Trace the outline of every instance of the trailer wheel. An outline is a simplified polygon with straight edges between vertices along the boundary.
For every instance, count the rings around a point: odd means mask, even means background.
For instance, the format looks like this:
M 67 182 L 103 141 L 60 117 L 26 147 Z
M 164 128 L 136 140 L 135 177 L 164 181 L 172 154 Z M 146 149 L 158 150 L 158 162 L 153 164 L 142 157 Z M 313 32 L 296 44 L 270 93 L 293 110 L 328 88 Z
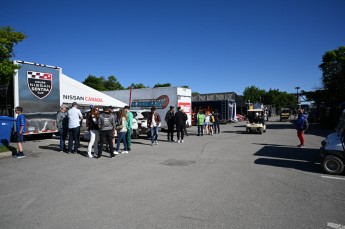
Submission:
M 335 175 L 341 174 L 344 170 L 344 164 L 342 160 L 338 157 L 333 155 L 329 155 L 325 157 L 325 158 L 322 162 L 322 167 L 323 171 L 330 174 Z

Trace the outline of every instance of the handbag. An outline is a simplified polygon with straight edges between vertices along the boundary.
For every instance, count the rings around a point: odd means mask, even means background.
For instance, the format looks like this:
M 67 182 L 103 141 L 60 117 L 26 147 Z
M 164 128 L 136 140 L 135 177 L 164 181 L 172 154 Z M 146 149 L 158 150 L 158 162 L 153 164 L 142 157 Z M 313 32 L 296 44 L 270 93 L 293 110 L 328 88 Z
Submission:
M 118 130 L 118 131 L 122 129 L 123 127 L 123 125 L 118 125 L 117 127 L 116 125 L 116 130 Z

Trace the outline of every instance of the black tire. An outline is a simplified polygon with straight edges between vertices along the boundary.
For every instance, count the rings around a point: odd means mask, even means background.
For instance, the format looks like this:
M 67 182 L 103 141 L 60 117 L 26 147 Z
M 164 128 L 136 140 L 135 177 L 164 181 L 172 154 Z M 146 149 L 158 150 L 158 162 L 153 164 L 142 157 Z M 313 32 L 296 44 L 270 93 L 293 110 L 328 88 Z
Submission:
M 133 132 L 131 136 L 132 139 L 138 139 L 139 137 L 139 133 L 138 135 L 137 130 L 132 130 Z
M 341 174 L 344 170 L 344 163 L 339 157 L 332 155 L 327 155 L 322 162 L 322 167 L 323 171 L 329 174 L 336 175 Z

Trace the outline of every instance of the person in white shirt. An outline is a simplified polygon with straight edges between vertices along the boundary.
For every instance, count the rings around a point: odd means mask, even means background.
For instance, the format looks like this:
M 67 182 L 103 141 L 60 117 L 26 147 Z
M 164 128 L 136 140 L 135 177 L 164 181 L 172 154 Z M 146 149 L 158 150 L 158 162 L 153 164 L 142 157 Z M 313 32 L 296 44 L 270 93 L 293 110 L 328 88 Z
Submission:
M 76 107 L 78 107 L 78 104 L 75 102 L 72 103 L 72 108 L 68 110 L 67 114 L 68 118 L 69 137 L 68 148 L 68 153 L 77 153 L 79 146 L 80 125 L 81 122 L 82 124 L 83 117 L 80 110 Z M 74 147 L 72 151 L 73 140 L 74 142 Z
M 161 121 L 160 115 L 156 112 L 156 107 L 152 107 L 151 110 L 151 112 L 148 117 L 147 122 L 147 127 L 150 128 L 151 138 L 151 146 L 156 145 L 159 143 L 157 142 L 158 136 L 158 129 L 160 125 Z

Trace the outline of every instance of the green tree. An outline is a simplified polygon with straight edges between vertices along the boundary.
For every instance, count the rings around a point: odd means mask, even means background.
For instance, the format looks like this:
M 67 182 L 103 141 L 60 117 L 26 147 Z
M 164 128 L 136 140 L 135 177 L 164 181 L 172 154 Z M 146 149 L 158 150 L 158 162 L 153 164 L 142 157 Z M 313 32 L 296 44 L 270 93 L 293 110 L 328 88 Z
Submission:
M 0 84 L 4 84 L 12 81 L 14 73 L 15 70 L 18 69 L 18 66 L 14 65 L 11 59 L 15 56 L 14 51 L 14 46 L 26 38 L 27 36 L 20 32 L 15 32 L 13 28 L 7 26 L 5 27 L 0 27 Z
M 115 76 L 110 76 L 109 75 L 108 80 L 104 81 L 104 86 L 106 90 L 123 90 L 124 88 L 120 83 Z
M 103 77 L 98 77 L 91 75 L 89 75 L 82 83 L 86 85 L 99 91 L 114 90 L 123 90 L 124 88 L 120 83 L 115 76 L 109 76 L 107 80 Z
M 341 103 L 339 102 L 344 102 L 345 94 L 345 46 L 342 46 L 335 50 L 329 51 L 324 54 L 322 58 L 322 63 L 318 66 L 322 71 L 322 80 L 323 86 L 326 91 L 325 92 L 328 96 L 327 102 L 331 105 L 335 105 Z
M 198 92 L 192 92 L 192 97 L 199 95 L 201 94 Z
M 158 84 L 155 84 L 153 88 L 162 87 L 171 87 L 171 84 L 169 83 L 162 84 L 156 83 Z
M 265 94 L 264 99 L 264 103 L 267 104 L 272 104 L 278 110 L 280 110 L 280 108 L 287 107 L 291 108 L 296 107 L 297 103 L 297 101 L 294 95 L 286 92 L 280 92 L 279 89 L 271 89 Z
M 91 75 L 89 75 L 82 83 L 90 87 L 99 91 L 102 91 L 106 90 L 104 86 L 104 77 L 98 77 Z
M 125 89 L 130 89 L 132 86 L 132 89 L 136 89 L 149 88 L 149 87 L 142 84 L 143 83 L 135 84 L 133 83 L 128 87 Z
M 263 102 L 263 96 L 265 95 L 266 91 L 264 90 L 262 90 L 255 86 L 250 86 L 252 87 L 246 87 L 243 93 L 244 100 L 247 102 L 249 99 L 251 103 L 259 102 Z

